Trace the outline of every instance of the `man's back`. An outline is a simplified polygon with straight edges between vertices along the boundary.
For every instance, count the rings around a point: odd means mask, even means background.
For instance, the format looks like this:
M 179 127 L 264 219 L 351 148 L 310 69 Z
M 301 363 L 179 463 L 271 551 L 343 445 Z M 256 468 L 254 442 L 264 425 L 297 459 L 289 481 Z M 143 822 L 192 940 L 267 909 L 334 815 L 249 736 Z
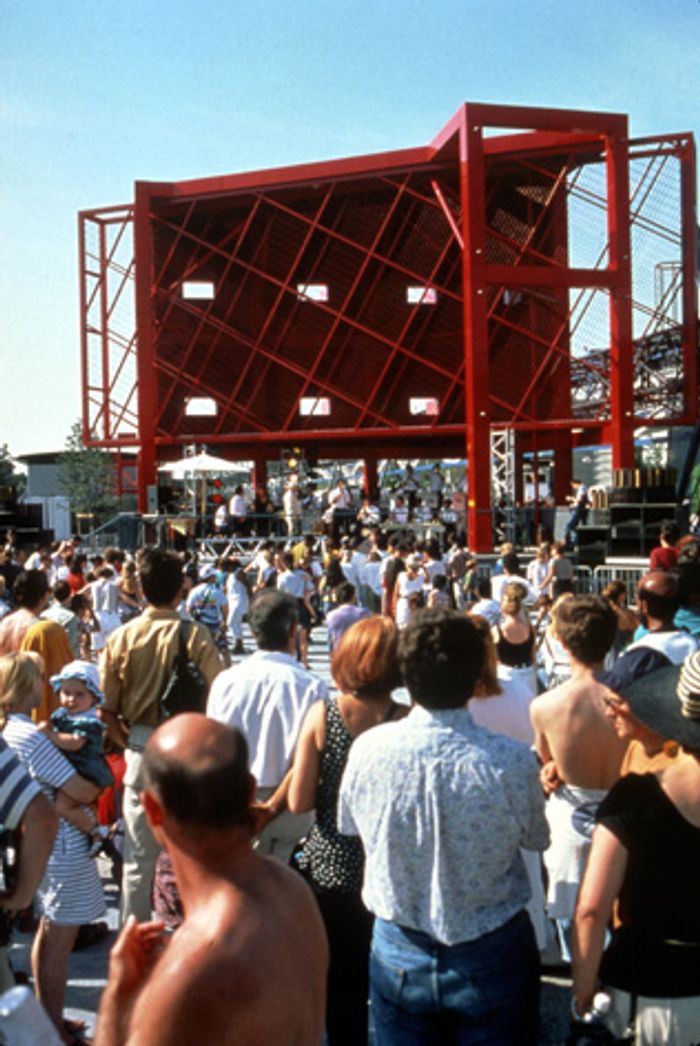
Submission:
M 127 921 L 112 951 L 108 981 L 102 997 L 95 1046 L 172 1046 L 195 1043 L 199 1046 L 289 1046 L 318 1046 L 322 1036 L 327 966 L 327 944 L 318 908 L 307 883 L 285 866 L 255 854 L 251 844 L 257 815 L 252 806 L 254 781 L 248 770 L 248 747 L 241 733 L 197 714 L 182 714 L 165 721 L 146 743 L 142 764 L 143 804 L 155 840 L 169 852 L 185 916 L 181 927 L 165 940 L 162 923 Z
M 238 727 L 246 737 L 250 748 L 251 770 L 260 788 L 276 786 L 287 771 L 302 721 L 311 703 L 328 695 L 325 683 L 302 666 L 290 655 L 281 651 L 258 650 L 245 661 L 221 673 L 211 686 L 206 714 L 215 721 Z
M 177 635 L 182 623 L 179 614 L 174 610 L 149 607 L 137 618 L 116 630 L 108 640 L 101 666 L 106 709 L 124 717 L 129 724 L 155 725 L 159 720 L 158 697 L 162 692 L 172 669 L 178 646 Z M 207 629 L 195 622 L 188 622 L 187 627 L 187 648 L 190 659 L 199 667 L 209 683 L 221 670 L 221 662 Z
M 554 760 L 559 778 L 566 783 L 582 788 L 605 789 L 612 787 L 619 776 L 620 765 L 628 742 L 618 738 L 609 719 L 605 715 L 604 695 L 606 689 L 587 672 L 576 676 L 534 700 L 531 706 L 531 716 L 536 736 L 535 746 L 544 761 Z
M 447 944 L 473 939 L 503 924 L 527 903 L 528 887 L 518 848 L 545 849 L 548 839 L 535 760 L 525 745 L 476 726 L 466 709 L 428 710 L 416 705 L 405 720 L 372 728 L 354 742 L 343 779 L 338 807 L 339 828 L 347 834 L 360 834 L 367 854 L 363 900 L 375 915 L 421 931 Z
M 327 947 L 321 919 L 311 893 L 298 876 L 270 858 L 255 858 L 244 881 L 211 880 L 205 902 L 195 908 L 170 942 L 136 1004 L 130 1026 L 129 1044 L 168 1044 L 197 1042 L 198 1046 L 318 1046 L 322 1036 L 325 1007 Z

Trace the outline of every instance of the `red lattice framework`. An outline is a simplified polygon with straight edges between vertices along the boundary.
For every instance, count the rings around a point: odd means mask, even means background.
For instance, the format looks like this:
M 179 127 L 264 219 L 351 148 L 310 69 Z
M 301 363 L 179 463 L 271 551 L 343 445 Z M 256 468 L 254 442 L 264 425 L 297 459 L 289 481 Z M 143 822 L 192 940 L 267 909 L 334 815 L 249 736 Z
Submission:
M 86 441 L 103 446 L 139 446 L 141 508 L 159 462 L 180 454 L 185 443 L 200 442 L 232 459 L 253 459 L 260 470 L 285 445 L 302 444 L 321 457 L 364 457 L 370 483 L 380 457 L 468 457 L 470 545 L 479 551 L 491 545 L 491 432 L 514 430 L 517 451 L 568 450 L 578 442 L 611 444 L 616 467 L 633 464 L 633 428 L 640 423 L 689 424 L 696 420 L 695 156 L 690 134 L 629 141 L 624 115 L 469 104 L 462 107 L 428 147 L 268 171 L 176 183 L 136 183 L 135 204 L 81 213 L 84 420 Z M 570 453 L 557 454 L 556 493 L 562 497 L 570 476 Z M 186 296 L 183 285 L 208 286 L 210 298 Z M 192 398 L 207 399 L 210 415 L 192 415 Z M 319 409 L 304 415 L 300 404 L 310 401 Z

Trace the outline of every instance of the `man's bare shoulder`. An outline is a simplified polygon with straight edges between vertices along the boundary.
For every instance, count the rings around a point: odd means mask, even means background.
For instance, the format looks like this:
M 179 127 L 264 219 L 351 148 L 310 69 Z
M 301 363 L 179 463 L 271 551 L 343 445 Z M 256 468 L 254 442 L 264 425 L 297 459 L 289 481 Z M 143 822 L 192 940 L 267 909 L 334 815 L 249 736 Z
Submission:
M 589 674 L 575 678 L 569 679 L 534 699 L 530 707 L 532 721 L 536 724 L 543 724 L 554 718 L 559 718 L 565 709 L 573 709 L 583 703 L 590 704 L 592 698 L 597 697 L 605 689 Z
M 168 1046 L 188 1042 L 196 1042 L 202 1046 L 227 1043 L 232 1030 L 243 1046 L 255 1040 L 244 1032 L 251 1013 L 259 1006 L 260 981 L 246 966 L 243 957 L 217 947 L 215 941 L 192 932 L 185 927 L 176 933 L 156 967 L 135 1006 L 129 1029 L 128 1046 Z
M 530 706 L 531 715 L 533 719 L 546 717 L 550 714 L 555 713 L 558 707 L 569 698 L 572 681 L 568 680 L 534 698 Z
M 299 875 L 270 858 L 258 858 L 255 885 L 245 902 L 226 903 L 209 917 L 189 919 L 173 937 L 140 996 L 133 1012 L 128 1043 L 132 1046 L 174 1046 L 186 1042 L 197 1042 L 199 1046 L 225 1046 L 229 1043 L 242 1046 L 279 1041 L 300 1010 L 303 991 L 316 982 L 316 993 L 322 1000 L 326 966 L 326 949 L 322 925 L 312 893 Z M 303 977 L 295 987 L 294 998 L 286 998 L 279 985 L 293 985 L 295 976 Z

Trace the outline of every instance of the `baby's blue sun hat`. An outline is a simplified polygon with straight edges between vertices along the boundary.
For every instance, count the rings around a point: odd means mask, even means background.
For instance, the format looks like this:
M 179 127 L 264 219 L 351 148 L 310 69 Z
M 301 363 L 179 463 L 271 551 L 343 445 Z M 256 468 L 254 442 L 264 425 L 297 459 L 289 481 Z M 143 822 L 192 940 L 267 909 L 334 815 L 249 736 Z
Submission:
M 94 695 L 98 703 L 103 703 L 104 695 L 100 687 L 98 668 L 94 664 L 82 660 L 74 660 L 65 665 L 59 673 L 50 677 L 50 684 L 57 693 L 61 688 L 62 683 L 71 680 L 76 680 L 84 684 Z

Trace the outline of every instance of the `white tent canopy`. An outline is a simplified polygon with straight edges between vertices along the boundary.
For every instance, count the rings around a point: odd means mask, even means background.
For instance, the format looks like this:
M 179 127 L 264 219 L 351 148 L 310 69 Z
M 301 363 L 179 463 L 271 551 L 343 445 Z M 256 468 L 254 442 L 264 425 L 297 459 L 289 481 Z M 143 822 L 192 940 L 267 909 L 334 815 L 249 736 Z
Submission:
M 171 474 L 174 479 L 183 479 L 189 476 L 208 473 L 224 473 L 237 472 L 245 469 L 249 462 L 234 462 L 203 452 L 161 466 L 158 471 Z

